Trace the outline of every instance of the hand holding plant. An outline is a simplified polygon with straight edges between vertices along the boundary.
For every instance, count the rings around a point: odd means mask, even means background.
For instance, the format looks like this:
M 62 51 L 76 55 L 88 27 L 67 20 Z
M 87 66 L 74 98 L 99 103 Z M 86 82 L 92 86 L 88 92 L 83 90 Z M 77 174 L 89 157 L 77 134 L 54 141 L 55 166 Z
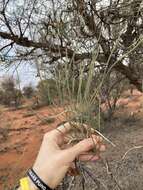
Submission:
M 36 172 L 44 182 L 48 184 L 50 188 L 56 188 L 60 183 L 71 166 L 72 166 L 75 159 L 78 159 L 82 161 L 94 161 L 98 160 L 101 156 L 94 154 L 96 153 L 88 152 L 94 148 L 96 148 L 97 152 L 99 153 L 105 150 L 105 146 L 102 143 L 102 138 L 99 136 L 93 135 L 92 134 L 90 138 L 84 139 L 76 144 L 65 149 L 61 148 L 65 142 L 67 142 L 66 134 L 71 130 L 71 126 L 69 122 L 65 124 L 60 126 L 56 129 L 52 130 L 52 131 L 45 134 L 38 156 L 33 167 Z M 34 190 L 34 186 L 31 182 L 33 188 Z

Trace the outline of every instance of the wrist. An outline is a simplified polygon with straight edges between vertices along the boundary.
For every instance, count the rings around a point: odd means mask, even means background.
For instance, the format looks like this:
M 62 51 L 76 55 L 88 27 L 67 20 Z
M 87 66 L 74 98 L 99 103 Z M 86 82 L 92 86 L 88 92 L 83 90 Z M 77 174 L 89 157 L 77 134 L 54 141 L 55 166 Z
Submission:
M 29 182 L 30 190 L 38 190 L 37 186 L 33 183 L 31 179 L 27 176 L 28 182 Z
M 36 170 L 34 167 L 34 171 L 32 168 L 28 170 L 27 174 L 31 183 L 32 188 L 35 188 L 36 185 L 37 189 L 35 190 L 39 189 L 43 189 L 52 190 L 53 188 L 52 184 L 47 182 L 50 182 L 50 178 L 49 181 L 43 172 L 40 172 L 40 170 Z

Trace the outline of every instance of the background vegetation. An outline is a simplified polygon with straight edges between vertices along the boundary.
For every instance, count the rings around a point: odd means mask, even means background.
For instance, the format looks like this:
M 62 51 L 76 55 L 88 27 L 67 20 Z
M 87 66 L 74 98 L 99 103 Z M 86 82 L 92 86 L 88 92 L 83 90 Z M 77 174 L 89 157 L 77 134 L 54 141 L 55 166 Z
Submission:
M 8 0 L 0 0 L 0 64 L 6 67 L 9 67 L 14 64 L 18 65 L 27 62 L 37 68 L 37 76 L 41 79 L 35 90 L 32 86 L 27 86 L 21 91 L 17 87 L 15 81 L 11 78 L 6 79 L 1 83 L 0 100 L 1 103 L 9 106 L 13 104 L 17 107 L 20 105 L 23 96 L 30 98 L 34 97 L 34 108 L 40 106 L 51 105 L 57 107 L 63 107 L 66 114 L 66 120 L 71 121 L 77 121 L 83 127 L 84 122 L 100 132 L 104 121 L 111 120 L 116 110 L 118 100 L 124 91 L 135 88 L 142 92 L 143 90 L 143 4 L 142 0 L 60 0 L 51 0 L 47 1 L 29 0 L 18 1 Z M 88 134 L 85 133 L 83 139 Z

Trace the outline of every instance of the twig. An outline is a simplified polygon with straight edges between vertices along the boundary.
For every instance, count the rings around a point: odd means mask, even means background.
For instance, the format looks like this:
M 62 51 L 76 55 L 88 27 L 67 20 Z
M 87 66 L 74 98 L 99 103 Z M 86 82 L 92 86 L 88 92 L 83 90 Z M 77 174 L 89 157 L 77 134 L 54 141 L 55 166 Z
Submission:
M 135 149 L 138 149 L 143 148 L 143 146 L 135 146 L 131 148 L 123 155 L 123 156 L 121 160 L 124 160 L 128 153 Z
M 71 190 L 74 184 L 73 183 L 75 180 L 75 176 L 73 176 L 70 181 L 70 182 L 69 186 L 67 190 Z
M 100 135 L 102 137 L 109 143 L 114 147 L 116 147 L 116 145 L 111 141 L 107 138 L 101 133 L 97 130 L 94 129 L 96 133 Z
M 107 171 L 107 174 L 110 175 L 111 178 L 117 186 L 119 190 L 122 190 L 121 186 L 119 184 L 113 174 L 110 167 L 107 159 L 106 158 L 105 163 Z
M 92 173 L 90 173 L 89 169 L 84 166 L 83 169 L 92 180 L 93 181 L 96 183 L 97 187 L 98 190 L 100 189 L 100 185 L 101 185 L 107 190 L 108 190 L 107 186 L 102 182 L 100 181 L 95 177 L 94 176 Z

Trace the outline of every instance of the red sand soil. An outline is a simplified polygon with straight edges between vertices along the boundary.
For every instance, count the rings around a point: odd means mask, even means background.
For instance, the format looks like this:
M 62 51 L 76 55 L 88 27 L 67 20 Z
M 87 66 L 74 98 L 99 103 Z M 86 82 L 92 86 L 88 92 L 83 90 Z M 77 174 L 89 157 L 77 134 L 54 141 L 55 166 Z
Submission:
M 16 111 L 5 108 L 0 108 L 0 189 L 7 189 L 7 186 L 12 188 L 18 181 L 20 177 L 24 176 L 25 172 L 33 163 L 35 159 L 39 149 L 42 139 L 44 133 L 49 131 L 57 126 L 65 118 L 60 116 L 61 117 L 57 119 L 52 123 L 42 125 L 40 118 L 46 117 L 57 114 L 64 111 L 60 108 L 45 107 L 35 111 L 36 113 L 32 115 L 30 111 L 25 108 Z M 125 113 L 129 115 L 136 115 L 141 118 L 142 109 L 143 105 L 143 95 L 135 90 L 132 96 L 131 96 L 126 92 L 123 97 L 119 100 L 118 105 L 122 108 L 119 108 L 118 114 L 123 114 Z
M 42 125 L 41 118 L 42 118 L 57 114 L 63 111 L 60 107 L 56 109 L 48 107 L 43 108 L 38 110 L 34 115 L 29 111 L 26 108 L 19 110 L 14 111 L 12 110 L 1 108 L 0 111 L 0 189 L 7 189 L 7 183 L 10 188 L 15 184 L 20 177 L 24 175 L 24 173 L 33 163 L 38 152 L 38 150 L 42 140 L 43 134 L 49 131 L 57 126 L 61 122 L 63 118 L 61 117 L 54 122 L 50 124 Z M 29 116 L 28 115 L 29 112 Z

